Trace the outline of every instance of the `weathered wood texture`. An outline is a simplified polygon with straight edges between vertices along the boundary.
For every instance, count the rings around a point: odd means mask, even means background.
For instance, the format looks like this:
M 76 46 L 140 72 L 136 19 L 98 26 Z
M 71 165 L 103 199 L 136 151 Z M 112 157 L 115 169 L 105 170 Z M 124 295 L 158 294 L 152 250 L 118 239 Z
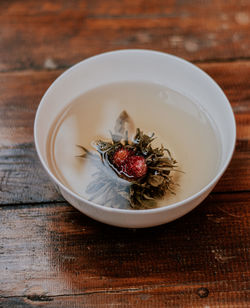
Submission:
M 233 194 L 218 194 L 211 196 L 195 210 L 179 220 L 163 226 L 141 230 L 132 230 L 116 228 L 97 223 L 65 204 L 60 204 L 37 206 L 4 206 L 0 211 L 1 254 L 0 265 L 0 293 L 4 298 L 0 299 L 0 305 L 19 303 L 21 307 L 43 302 L 44 306 L 55 307 L 61 303 L 66 307 L 75 307 L 81 303 L 91 307 L 113 304 L 120 307 L 193 307 L 194 304 L 200 308 L 218 303 L 218 307 L 247 307 L 249 282 L 249 233 L 250 193 L 235 193 Z
M 60 200 L 61 198 L 56 191 L 54 186 L 49 180 L 38 160 L 34 147 L 33 140 L 33 129 L 35 112 L 41 97 L 51 82 L 58 76 L 58 72 L 49 73 L 45 72 L 36 73 L 30 72 L 23 72 L 21 73 L 1 74 L 0 77 L 0 201 L 2 204 L 11 203 L 38 202 Z
M 1 204 L 18 203 L 43 202 L 50 201 L 61 200 L 53 185 L 49 180 L 39 162 L 36 155 L 33 143 L 33 128 L 35 112 L 41 98 L 46 89 L 51 83 L 62 71 L 46 71 L 38 72 L 33 71 L 2 73 L 0 75 L 0 183 L 0 198 Z M 222 179 L 216 187 L 216 191 L 244 191 L 250 189 L 250 80 L 248 77 L 250 74 L 250 62 L 244 62 L 224 63 L 212 63 L 200 65 L 202 69 L 209 73 L 221 86 L 227 95 L 230 101 L 235 113 L 237 125 L 237 140 L 236 151 L 232 161 L 228 169 Z
M 249 254 L 250 156 L 250 2 L 246 0 L 175 0 L 125 0 L 121 1 L 111 0 L 69 0 L 40 1 L 0 0 L 0 261 L 0 307 L 181 307 L 250 307 Z M 174 54 L 195 62 L 218 82 L 228 97 L 235 114 L 237 125 L 237 139 L 236 150 L 231 164 L 212 194 L 196 209 L 182 218 L 169 224 L 144 230 L 129 230 L 110 227 L 91 220 L 63 201 L 41 167 L 34 149 L 33 136 L 33 124 L 36 109 L 43 94 L 54 79 L 66 68 L 85 58 L 105 51 L 125 48 L 141 48 L 156 49 Z
M 91 0 L 83 1 L 79 0 L 69 1 L 58 0 L 54 1 L 37 1 L 1 0 L 0 5 L 0 36 L 1 40 L 0 49 L 0 71 L 63 67 L 67 67 L 87 57 L 98 53 L 115 49 L 132 48 L 151 48 L 172 53 L 193 61 L 201 61 L 215 59 L 220 60 L 240 58 L 250 58 L 250 14 L 250 2 L 246 0 L 236 1 L 231 0 L 225 1 L 212 0 L 208 1 L 194 0 L 196 1 L 133 0 L 115 1 Z

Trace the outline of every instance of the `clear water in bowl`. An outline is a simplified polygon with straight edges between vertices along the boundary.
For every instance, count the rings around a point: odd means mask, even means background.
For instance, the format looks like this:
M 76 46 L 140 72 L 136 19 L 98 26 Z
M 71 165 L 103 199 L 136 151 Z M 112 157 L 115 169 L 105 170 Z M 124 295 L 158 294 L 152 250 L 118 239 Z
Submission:
M 216 127 L 205 110 L 183 95 L 161 85 L 141 82 L 125 82 L 110 84 L 96 88 L 85 93 L 70 103 L 57 118 L 51 128 L 47 144 L 47 157 L 50 168 L 57 178 L 67 187 L 84 198 L 105 206 L 121 208 L 130 208 L 128 201 L 116 193 L 121 190 L 128 191 L 130 183 L 117 177 L 112 170 L 105 167 L 100 160 L 82 159 L 76 156 L 81 154 L 81 150 L 75 145 L 81 145 L 90 150 L 95 151 L 92 145 L 93 141 L 101 138 L 106 139 L 110 138 L 110 131 L 114 129 L 115 122 L 121 111 L 126 110 L 134 124 L 130 128 L 129 134 L 131 139 L 137 127 L 147 133 L 154 132 L 157 138 L 154 142 L 155 146 L 163 145 L 169 149 L 172 155 L 177 160 L 178 169 L 183 172 L 172 172 L 175 194 L 168 192 L 163 199 L 158 201 L 157 206 L 164 206 L 181 201 L 201 190 L 204 186 L 208 184 L 215 174 L 219 166 L 220 156 L 220 144 Z

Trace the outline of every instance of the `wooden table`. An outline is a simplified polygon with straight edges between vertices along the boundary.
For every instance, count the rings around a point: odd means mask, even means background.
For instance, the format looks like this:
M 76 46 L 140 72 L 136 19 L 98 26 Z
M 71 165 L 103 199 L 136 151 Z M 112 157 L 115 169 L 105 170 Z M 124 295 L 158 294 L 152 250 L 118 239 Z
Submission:
M 0 0 L 0 229 L 0 307 L 222 307 L 249 307 L 249 249 L 250 161 L 250 0 L 245 0 L 185 0 L 180 1 L 148 0 L 84 0 L 46 0 Z M 81 60 L 101 52 L 126 48 L 143 48 L 154 49 L 174 54 L 195 63 L 215 79 L 228 96 L 234 111 L 237 123 L 237 139 L 236 150 L 231 164 L 212 194 L 196 209 L 181 219 L 159 227 L 136 230 L 120 229 L 98 223 L 78 212 L 59 195 L 43 170 L 35 152 L 33 138 L 33 128 L 34 116 L 41 97 L 53 80 L 67 68 Z

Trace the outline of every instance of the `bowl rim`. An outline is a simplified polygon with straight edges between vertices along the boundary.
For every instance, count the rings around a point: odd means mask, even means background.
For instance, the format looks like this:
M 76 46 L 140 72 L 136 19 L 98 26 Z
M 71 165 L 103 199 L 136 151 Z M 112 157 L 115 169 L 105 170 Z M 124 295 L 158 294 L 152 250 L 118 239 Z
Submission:
M 114 50 L 98 54 L 85 59 L 75 64 L 66 70 L 56 78 L 48 88 L 41 99 L 35 115 L 34 126 L 34 140 L 37 153 L 43 167 L 52 179 L 58 186 L 80 202 L 87 203 L 97 209 L 107 212 L 112 212 L 131 215 L 154 214 L 164 212 L 179 207 L 200 197 L 212 188 L 222 176 L 229 164 L 232 158 L 235 149 L 236 141 L 236 123 L 232 107 L 228 99 L 223 91 L 217 83 L 204 71 L 192 63 L 184 59 L 174 55 L 160 51 L 148 49 L 122 49 L 120 50 Z M 209 183 L 196 193 L 181 201 L 168 205 L 151 209 L 143 209 L 139 210 L 131 209 L 123 209 L 107 207 L 88 200 L 79 195 L 60 182 L 47 165 L 43 157 L 39 148 L 38 141 L 39 137 L 37 131 L 37 126 L 38 120 L 42 106 L 45 102 L 47 94 L 50 92 L 54 85 L 58 83 L 74 70 L 80 67 L 84 63 L 91 62 L 98 58 L 120 54 L 127 54 L 129 53 L 147 53 L 147 54 L 164 56 L 185 65 L 188 65 L 191 69 L 196 71 L 204 76 L 208 82 L 212 84 L 223 96 L 228 105 L 231 116 L 231 123 L 234 135 L 230 150 L 227 152 L 227 156 L 219 170 Z

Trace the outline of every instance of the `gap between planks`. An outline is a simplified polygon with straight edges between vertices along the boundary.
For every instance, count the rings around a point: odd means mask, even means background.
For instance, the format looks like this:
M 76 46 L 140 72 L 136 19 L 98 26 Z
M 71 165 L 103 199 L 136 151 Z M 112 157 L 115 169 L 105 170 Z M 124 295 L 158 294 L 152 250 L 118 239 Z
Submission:
M 84 292 L 75 293 L 63 294 L 47 295 L 43 294 L 39 295 L 33 294 L 35 295 L 14 295 L 8 296 L 0 295 L 0 299 L 20 298 L 24 298 L 31 299 L 32 301 L 32 297 L 37 298 L 41 297 L 41 301 L 47 301 L 43 299 L 47 298 L 49 302 L 50 301 L 49 299 L 60 297 L 83 296 L 91 295 L 96 294 L 120 294 L 129 292 L 130 293 L 143 292 L 148 291 L 152 291 L 157 289 L 183 287 L 190 287 L 199 289 L 201 287 L 210 287 L 214 285 L 220 284 L 227 283 L 227 280 L 216 280 L 216 281 L 193 283 L 171 284 L 162 284 L 156 285 L 158 284 L 144 286 L 142 287 L 136 287 L 120 289 L 118 288 L 114 290 L 114 288 L 110 289 L 106 289 Z M 231 281 L 233 282 L 237 282 L 236 279 L 235 281 Z
M 16 73 L 26 73 L 49 72 L 59 72 L 57 73 L 63 72 L 73 66 L 80 62 L 77 62 L 72 65 L 59 65 L 54 69 L 47 69 L 39 66 L 35 66 L 27 68 L 14 69 L 6 70 L 0 70 L 0 76 L 1 74 Z M 250 63 L 250 57 L 239 57 L 235 58 L 231 57 L 227 58 L 214 58 L 202 60 L 187 60 L 183 57 L 181 57 L 185 60 L 191 63 L 199 66 L 200 64 L 204 65 L 209 64 L 226 64 L 230 65 L 230 63 L 238 63 L 236 62 L 243 63 L 241 62 Z M 80 60 L 82 61 L 95 56 L 100 55 L 98 54 L 94 54 L 89 57 L 83 58 Z M 150 50 L 164 53 L 168 54 L 166 52 L 159 50 L 147 49 L 145 50 Z M 111 51 L 106 51 L 102 53 L 107 53 L 112 52 L 117 50 L 114 49 L 109 50 Z M 126 48 L 122 49 L 118 49 L 121 50 L 126 50 Z M 144 50 L 144 49 L 139 48 L 139 49 Z M 130 49 L 132 48 L 127 48 Z

